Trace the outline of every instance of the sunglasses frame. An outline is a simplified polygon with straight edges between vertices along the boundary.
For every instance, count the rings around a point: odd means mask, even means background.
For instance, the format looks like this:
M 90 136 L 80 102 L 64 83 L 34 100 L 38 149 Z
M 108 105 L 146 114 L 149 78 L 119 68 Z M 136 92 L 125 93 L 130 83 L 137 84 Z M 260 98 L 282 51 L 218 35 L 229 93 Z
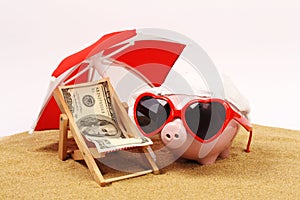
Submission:
M 250 145 L 252 138 L 252 126 L 249 120 L 245 116 L 241 114 L 231 106 L 231 104 L 224 100 L 216 98 L 205 98 L 197 97 L 197 98 L 187 102 L 182 109 L 177 109 L 169 98 L 165 95 L 156 95 L 152 93 L 147 92 L 141 94 L 136 98 L 134 106 L 134 119 L 136 124 L 138 128 L 145 137 L 150 137 L 159 133 L 163 128 L 166 124 L 172 121 L 176 118 L 180 118 L 182 121 L 188 133 L 201 143 L 207 143 L 212 141 L 222 134 L 225 129 L 230 121 L 234 120 L 246 129 L 249 133 L 248 143 L 247 145 L 246 152 L 250 152 Z M 194 103 L 200 103 L 207 103 L 216 102 L 222 104 L 225 110 L 226 115 L 223 124 L 219 130 L 215 135 L 208 139 L 204 140 L 196 135 L 190 128 L 187 123 L 185 117 L 185 113 L 187 108 Z M 154 131 L 150 133 L 145 133 L 139 124 L 136 110 L 139 103 L 141 99 L 147 96 L 156 99 L 160 99 L 164 101 L 169 104 L 171 110 L 169 115 L 165 122 L 158 128 Z

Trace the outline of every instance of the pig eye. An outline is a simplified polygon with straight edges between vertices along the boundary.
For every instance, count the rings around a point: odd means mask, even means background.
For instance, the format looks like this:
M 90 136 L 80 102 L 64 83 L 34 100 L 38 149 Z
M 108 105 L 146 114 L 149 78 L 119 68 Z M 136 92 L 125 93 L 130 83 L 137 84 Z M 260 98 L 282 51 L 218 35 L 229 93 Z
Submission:
M 207 140 L 211 138 L 219 132 L 219 131 L 222 127 L 225 121 L 226 115 L 226 111 L 224 107 L 221 103 L 217 102 L 212 102 L 206 103 L 196 102 L 188 106 L 185 112 L 185 117 L 186 123 L 190 129 L 192 133 L 204 140 Z
M 155 131 L 164 125 L 170 114 L 170 105 L 164 100 L 160 99 L 156 99 L 152 97 L 148 96 L 145 96 L 138 102 L 136 110 L 136 116 L 138 124 L 143 131 L 144 133 L 149 134 Z

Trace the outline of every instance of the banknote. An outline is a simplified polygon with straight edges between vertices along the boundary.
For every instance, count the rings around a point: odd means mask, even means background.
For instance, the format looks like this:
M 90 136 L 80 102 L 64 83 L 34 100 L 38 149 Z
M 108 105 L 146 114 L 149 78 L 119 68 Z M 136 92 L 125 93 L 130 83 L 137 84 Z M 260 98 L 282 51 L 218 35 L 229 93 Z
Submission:
M 152 144 L 152 141 L 148 138 L 144 137 L 136 138 L 107 138 L 109 137 L 102 138 L 90 136 L 86 136 L 86 138 L 94 143 L 99 153 L 104 152 L 109 152 L 118 150 L 123 149 L 125 149 L 133 147 L 143 146 Z
M 152 141 L 148 138 L 142 136 L 134 138 L 129 138 L 119 127 L 112 100 L 111 93 L 109 89 L 108 81 L 99 81 L 95 82 L 62 87 L 61 90 L 66 103 L 73 116 L 74 120 L 77 125 L 80 132 L 89 141 L 93 142 L 99 153 L 138 146 L 144 146 L 152 144 Z

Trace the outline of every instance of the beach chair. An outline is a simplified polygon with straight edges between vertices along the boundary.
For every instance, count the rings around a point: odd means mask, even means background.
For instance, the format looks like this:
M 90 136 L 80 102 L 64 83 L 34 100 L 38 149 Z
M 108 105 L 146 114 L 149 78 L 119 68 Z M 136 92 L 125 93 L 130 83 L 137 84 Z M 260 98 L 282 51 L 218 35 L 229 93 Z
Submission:
M 154 160 L 149 151 L 149 145 L 144 146 L 132 147 L 133 148 L 142 153 L 140 153 L 148 163 L 151 169 L 145 169 L 140 171 L 119 176 L 110 178 L 105 178 L 100 169 L 98 161 L 107 156 L 111 151 L 105 152 L 100 152 L 94 144 L 86 139 L 85 136 L 81 132 L 77 124 L 74 119 L 73 113 L 72 113 L 63 93 L 64 86 L 57 88 L 54 92 L 54 97 L 62 113 L 60 116 L 59 136 L 58 155 L 60 160 L 66 160 L 69 156 L 75 160 L 84 160 L 95 181 L 101 186 L 104 186 L 115 181 L 126 179 L 143 175 L 150 173 L 159 174 L 159 170 Z M 136 129 L 129 116 L 124 106 L 121 102 L 113 88 L 108 79 L 103 79 L 95 84 L 100 84 L 106 82 L 108 87 L 110 96 L 114 106 L 114 110 L 116 111 L 116 115 L 122 131 L 126 137 L 131 138 L 139 136 L 139 134 Z M 70 138 L 67 136 L 71 136 L 72 140 L 75 141 L 75 149 L 70 143 Z M 81 88 L 89 85 L 88 84 L 84 85 L 79 84 Z M 116 149 L 115 151 L 120 151 L 120 149 Z M 69 88 L 74 86 L 68 86 Z

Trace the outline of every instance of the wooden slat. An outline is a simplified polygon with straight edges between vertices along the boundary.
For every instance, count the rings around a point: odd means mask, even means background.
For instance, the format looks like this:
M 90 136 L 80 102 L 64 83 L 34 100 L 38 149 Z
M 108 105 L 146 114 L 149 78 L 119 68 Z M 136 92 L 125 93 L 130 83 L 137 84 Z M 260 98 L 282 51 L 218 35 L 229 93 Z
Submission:
M 143 151 L 147 159 L 153 170 L 154 175 L 155 174 L 159 174 L 160 172 L 158 167 L 153 159 L 150 154 L 148 150 L 149 147 L 145 147 L 144 146 Z
M 126 179 L 135 177 L 145 175 L 149 173 L 152 173 L 152 170 L 146 170 L 144 171 L 138 172 L 122 176 L 112 178 L 108 179 L 105 180 L 106 183 L 109 183 L 117 181 Z
M 102 158 L 104 158 L 106 154 L 107 153 L 99 153 L 97 149 L 98 148 L 89 148 L 89 149 L 91 153 L 95 159 Z
M 97 149 L 95 148 L 89 148 L 90 151 L 92 155 L 95 159 L 104 158 L 106 154 L 107 153 L 99 153 Z M 75 150 L 72 152 L 70 152 L 73 159 L 76 160 L 83 160 L 83 157 L 81 152 L 79 151 L 81 150 Z
M 74 150 L 74 151 L 70 153 L 73 160 L 77 161 L 81 160 L 85 160 L 84 159 L 80 150 Z
M 58 152 L 58 156 L 60 160 L 65 160 L 67 157 L 67 145 L 68 129 L 67 131 L 68 125 L 68 118 L 65 114 L 61 114 L 60 117 L 59 134 L 59 141 Z

